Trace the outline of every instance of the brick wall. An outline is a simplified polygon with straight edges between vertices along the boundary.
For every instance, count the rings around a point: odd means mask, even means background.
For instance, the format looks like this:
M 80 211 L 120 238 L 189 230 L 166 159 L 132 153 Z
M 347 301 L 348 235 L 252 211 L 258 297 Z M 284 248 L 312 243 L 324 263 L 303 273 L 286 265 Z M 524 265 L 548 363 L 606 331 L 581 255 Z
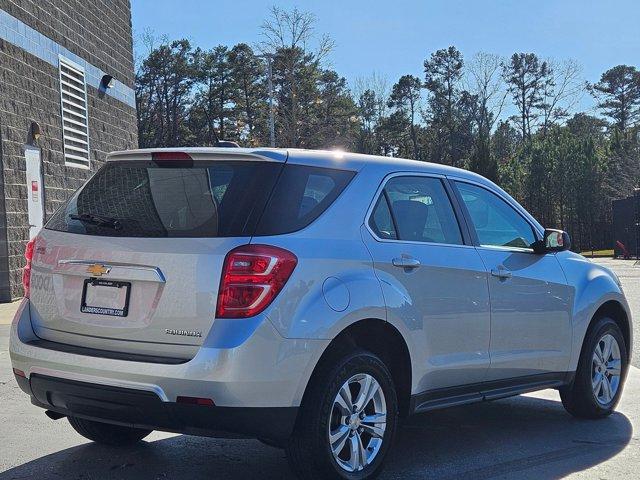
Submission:
M 43 167 L 46 218 L 50 215 L 103 163 L 107 152 L 137 147 L 136 117 L 134 108 L 87 85 L 91 171 L 64 166 L 58 69 L 51 64 L 0 38 L 0 156 L 2 171 L 0 176 L 4 192 L 0 191 L 0 202 L 4 197 L 4 207 L 0 206 L 0 215 L 4 213 L 5 222 L 0 221 L 0 302 L 22 296 L 21 271 L 24 264 L 23 252 L 28 236 L 27 196 L 24 151 L 28 139 L 31 122 L 36 121 L 41 127 L 42 135 L 36 144 L 40 148 Z M 0 0 L 0 8 L 51 38 L 89 63 L 112 74 L 125 84 L 133 83 L 133 69 L 131 49 L 131 28 L 128 1 L 41 1 L 37 2 Z M 100 45 L 106 31 L 114 37 L 108 44 Z M 83 32 L 71 34 L 71 30 Z
M 0 8 L 74 53 L 106 72 L 115 72 L 114 76 L 130 87 L 134 84 L 132 44 L 132 32 L 129 0 L 0 0 Z

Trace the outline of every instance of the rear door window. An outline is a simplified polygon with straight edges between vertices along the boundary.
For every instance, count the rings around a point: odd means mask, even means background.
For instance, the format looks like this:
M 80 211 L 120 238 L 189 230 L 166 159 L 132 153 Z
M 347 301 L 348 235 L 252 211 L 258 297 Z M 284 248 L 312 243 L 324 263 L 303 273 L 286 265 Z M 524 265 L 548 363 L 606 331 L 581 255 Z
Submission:
M 370 225 L 376 234 L 381 238 L 396 239 L 408 241 L 462 245 L 463 241 L 461 233 L 452 204 L 441 180 L 437 178 L 418 176 L 397 176 L 388 181 L 370 219 Z M 390 226 L 387 211 L 392 221 Z

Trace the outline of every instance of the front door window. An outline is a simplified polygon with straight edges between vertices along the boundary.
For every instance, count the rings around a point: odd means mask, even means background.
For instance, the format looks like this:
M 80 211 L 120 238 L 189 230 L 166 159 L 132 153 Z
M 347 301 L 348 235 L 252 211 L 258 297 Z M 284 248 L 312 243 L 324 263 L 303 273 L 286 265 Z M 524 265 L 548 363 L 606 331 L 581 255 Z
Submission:
M 480 246 L 492 246 L 526 248 L 530 248 L 532 243 L 536 240 L 532 227 L 519 213 L 498 196 L 481 187 L 465 183 L 458 183 L 457 185 L 464 203 L 468 211 L 474 226 Z

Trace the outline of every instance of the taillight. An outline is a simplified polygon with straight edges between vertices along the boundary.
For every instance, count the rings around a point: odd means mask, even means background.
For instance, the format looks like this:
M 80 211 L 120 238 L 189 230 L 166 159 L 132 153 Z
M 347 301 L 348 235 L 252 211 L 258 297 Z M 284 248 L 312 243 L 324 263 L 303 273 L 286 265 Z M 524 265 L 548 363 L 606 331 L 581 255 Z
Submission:
M 265 245 L 246 245 L 237 248 L 228 253 L 225 259 L 217 302 L 216 317 L 221 318 L 244 318 L 253 316 L 263 311 L 273 300 L 283 288 L 297 264 L 297 257 L 292 253 L 281 248 Z
M 34 238 L 28 242 L 26 246 L 24 255 L 26 260 L 26 264 L 23 270 L 22 278 L 22 282 L 24 291 L 24 297 L 29 299 L 30 293 L 30 282 L 32 262 L 36 239 Z

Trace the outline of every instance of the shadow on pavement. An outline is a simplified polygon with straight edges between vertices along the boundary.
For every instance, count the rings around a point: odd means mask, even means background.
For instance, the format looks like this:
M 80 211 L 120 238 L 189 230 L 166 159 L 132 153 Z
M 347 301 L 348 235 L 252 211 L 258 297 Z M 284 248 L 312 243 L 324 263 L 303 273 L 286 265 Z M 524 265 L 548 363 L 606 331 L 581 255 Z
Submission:
M 558 401 L 529 397 L 516 398 L 439 411 L 414 417 L 401 427 L 386 469 L 381 478 L 459 479 L 464 478 L 477 479 L 494 478 L 521 479 L 525 478 L 558 479 L 572 472 L 580 471 L 605 461 L 620 452 L 631 439 L 632 427 L 628 419 L 619 413 L 598 421 L 575 420 L 566 413 Z M 22 478 L 107 479 L 171 479 L 175 478 L 204 479 L 273 479 L 292 478 L 283 452 L 252 440 L 227 440 L 182 436 L 147 442 L 126 450 L 106 448 L 90 443 L 60 451 L 23 464 L 0 474 L 1 480 Z

